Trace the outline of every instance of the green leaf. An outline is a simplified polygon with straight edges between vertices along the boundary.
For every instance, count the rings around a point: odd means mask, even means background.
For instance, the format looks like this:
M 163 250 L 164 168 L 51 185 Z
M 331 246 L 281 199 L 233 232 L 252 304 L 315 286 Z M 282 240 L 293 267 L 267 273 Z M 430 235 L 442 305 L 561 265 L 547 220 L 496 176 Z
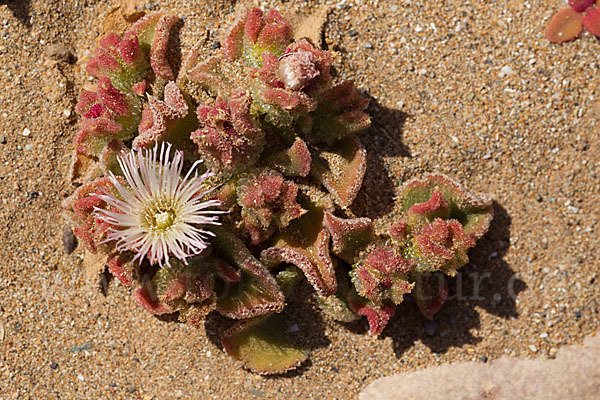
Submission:
M 255 318 L 247 321 L 241 321 L 225 333 L 222 342 L 227 354 L 237 360 L 242 362 L 244 366 L 254 372 L 261 374 L 273 374 L 282 373 L 295 368 L 308 358 L 308 350 L 291 342 L 285 335 L 286 327 L 284 317 L 280 314 Z

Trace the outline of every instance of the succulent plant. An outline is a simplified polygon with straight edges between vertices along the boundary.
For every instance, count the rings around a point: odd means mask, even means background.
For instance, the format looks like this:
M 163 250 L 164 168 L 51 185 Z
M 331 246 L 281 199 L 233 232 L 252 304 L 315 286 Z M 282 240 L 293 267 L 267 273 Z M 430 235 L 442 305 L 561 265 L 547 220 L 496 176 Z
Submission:
M 95 91 L 83 91 L 76 109 L 82 118 L 75 138 L 71 177 L 76 189 L 63 203 L 65 213 L 89 252 L 103 257 L 109 272 L 128 288 L 142 308 L 153 314 L 177 314 L 180 320 L 198 326 L 211 311 L 238 321 L 222 336 L 223 349 L 250 370 L 263 374 L 281 373 L 295 367 L 307 358 L 309 350 L 286 333 L 285 300 L 294 297 L 295 287 L 304 277 L 313 288 L 322 312 L 343 323 L 366 317 L 372 334 L 380 334 L 404 296 L 412 292 L 423 315 L 431 319 L 448 297 L 444 276 L 453 276 L 468 260 L 468 251 L 488 229 L 492 216 L 491 199 L 470 193 L 448 176 L 433 174 L 405 183 L 399 198 L 401 213 L 394 224 L 378 234 L 371 219 L 345 216 L 362 185 L 368 159 L 360 136 L 369 127 L 368 102 L 350 81 L 334 85 L 331 70 L 333 56 L 305 39 L 294 41 L 292 27 L 276 10 L 265 14 L 259 9 L 242 10 L 223 39 L 221 51 L 199 60 L 199 49 L 192 50 L 177 77 L 166 58 L 170 30 L 177 18 L 163 13 L 151 13 L 137 22 L 123 37 L 112 34 L 102 39 L 87 69 L 97 80 Z
M 559 43 L 570 41 L 574 39 L 580 35 L 584 28 L 594 35 L 600 38 L 600 2 L 593 0 L 569 0 L 569 7 L 561 10 L 554 15 L 550 21 L 546 33 L 546 37 L 550 42 Z

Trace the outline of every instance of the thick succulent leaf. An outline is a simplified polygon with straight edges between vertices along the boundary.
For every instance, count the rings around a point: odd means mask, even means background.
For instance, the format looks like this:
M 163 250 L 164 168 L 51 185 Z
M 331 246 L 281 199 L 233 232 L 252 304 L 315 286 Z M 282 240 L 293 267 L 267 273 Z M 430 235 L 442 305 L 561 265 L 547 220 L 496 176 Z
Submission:
M 317 107 L 317 98 L 320 92 L 330 87 L 332 80 L 330 70 L 333 58 L 329 52 L 317 49 L 306 40 L 302 39 L 289 45 L 280 57 L 268 51 L 262 54 L 262 66 L 251 71 L 251 75 L 256 78 L 255 82 L 257 93 L 255 99 L 261 103 L 257 107 L 268 114 L 270 106 L 288 112 L 291 119 L 295 119 L 299 115 L 314 111 Z
M 375 239 L 374 227 L 372 221 L 368 218 L 345 219 L 337 217 L 326 211 L 324 218 L 324 224 L 331 235 L 332 241 L 332 250 L 335 255 L 347 262 L 351 264 L 355 261 L 355 257 L 371 242 Z
M 145 309 L 155 315 L 171 314 L 180 311 L 179 317 L 182 321 L 186 321 L 196 325 L 201 322 L 206 315 L 215 308 L 216 295 L 213 289 L 215 281 L 215 275 L 213 266 L 217 260 L 212 257 L 196 257 L 189 260 L 187 265 L 172 257 L 169 264 L 158 269 L 150 281 L 144 281 L 134 294 L 134 299 Z M 112 263 L 109 258 L 109 269 L 118 277 L 123 276 L 120 259 Z M 129 279 L 131 274 L 124 276 Z M 127 257 L 122 261 L 128 261 Z
M 448 289 L 446 279 L 444 275 L 440 273 L 417 273 L 412 276 L 415 286 L 411 294 L 415 300 L 421 313 L 428 319 L 433 319 L 434 314 L 438 312 L 448 297 Z
M 263 148 L 265 139 L 264 133 L 256 123 L 250 113 L 250 108 L 252 100 L 248 93 L 243 90 L 236 90 L 228 99 L 218 98 L 214 105 L 200 105 L 197 110 L 197 114 L 200 128 L 191 134 L 191 139 L 196 143 L 200 157 L 204 159 L 210 169 L 224 178 L 229 178 L 234 174 L 248 169 L 256 163 Z
M 134 136 L 137 125 L 141 118 L 141 100 L 136 94 L 115 88 L 108 77 L 104 76 L 99 79 L 96 92 L 83 91 L 75 109 L 83 118 L 79 125 L 79 129 L 74 139 L 76 151 L 90 156 L 99 157 L 106 146 L 114 139 L 129 140 Z
M 329 244 L 330 234 L 324 227 L 323 222 L 325 210 L 323 206 L 309 201 L 301 202 L 302 206 L 309 211 L 301 217 L 291 223 L 287 229 L 277 234 L 273 242 L 273 246 L 263 251 L 260 259 L 268 266 L 273 266 L 285 261 L 295 265 L 303 271 L 309 282 L 319 294 L 325 296 L 334 294 L 337 289 L 334 267 L 329 252 Z
M 257 244 L 267 239 L 276 228 L 285 228 L 294 220 L 306 213 L 296 201 L 298 187 L 294 182 L 287 180 L 278 172 L 266 168 L 243 174 L 239 177 L 237 188 L 237 202 L 242 208 L 241 214 L 246 228 L 250 234 L 252 243 Z
M 239 361 L 247 368 L 254 372 L 261 374 L 275 374 L 282 373 L 295 368 L 307 359 L 308 353 L 307 349 L 294 344 L 286 336 L 286 325 L 282 314 L 275 314 L 238 322 L 234 327 L 225 332 L 222 343 L 227 354 Z
M 203 61 L 199 62 L 186 72 L 188 80 L 197 84 L 214 96 L 219 96 L 223 98 L 229 97 L 232 91 L 234 84 L 228 75 L 223 69 L 221 64 L 222 60 L 221 58 L 213 56 Z M 193 61 L 189 61 L 191 64 Z
M 462 185 L 446 175 L 438 174 L 428 174 L 423 177 L 412 179 L 404 185 L 400 195 L 400 207 L 403 212 L 409 212 L 414 205 L 422 204 L 416 208 L 422 211 L 433 204 L 437 195 L 435 191 L 441 193 L 450 208 L 450 213 L 444 212 L 444 218 L 456 219 L 463 225 L 465 234 L 476 240 L 483 236 L 488 229 L 493 216 L 492 199 L 487 195 L 468 192 Z M 434 213 L 431 217 L 439 216 Z
M 583 29 L 584 18 L 582 14 L 570 8 L 566 8 L 555 14 L 550 21 L 546 33 L 546 38 L 553 43 L 560 43 L 570 41 L 579 36 Z
M 103 171 L 114 170 L 114 140 L 128 141 L 134 137 L 142 117 L 142 99 L 147 87 L 146 79 L 151 66 L 156 75 L 163 79 L 173 78 L 173 73 L 165 57 L 169 31 L 177 20 L 175 16 L 159 13 L 155 13 L 139 20 L 123 38 L 111 33 L 103 38 L 86 68 L 90 75 L 99 78 L 96 91 L 83 91 L 75 110 L 83 117 L 74 140 L 76 153 L 82 154 L 93 160 L 101 159 Z M 93 163 L 81 163 L 82 157 L 74 156 L 71 172 L 72 178 L 91 174 L 85 168 L 93 170 Z
M 292 146 L 286 149 L 267 154 L 263 156 L 263 160 L 266 164 L 280 172 L 284 175 L 292 177 L 297 176 L 306 177 L 310 172 L 312 157 L 307 145 L 302 139 L 296 138 Z
M 111 252 L 114 246 L 113 242 L 105 242 L 110 225 L 95 217 L 95 209 L 100 208 L 104 208 L 110 210 L 110 207 L 96 195 L 102 194 L 106 191 L 111 193 L 116 196 L 119 196 L 116 190 L 108 177 L 102 177 L 84 184 L 76 189 L 74 193 L 62 202 L 62 208 L 67 212 L 67 216 L 72 224 L 75 226 L 74 233 L 79 239 L 83 241 L 89 251 L 93 253 L 102 252 L 107 254 Z
M 457 270 L 468 262 L 468 258 L 467 251 L 475 245 L 475 240 L 464 232 L 463 227 L 459 221 L 453 219 L 447 220 L 437 218 L 429 224 L 421 227 L 414 231 L 411 239 L 404 252 L 405 256 L 416 262 L 416 270 L 420 272 L 427 272 L 442 271 L 453 277 Z
M 377 305 L 388 303 L 400 304 L 403 300 L 403 296 L 412 290 L 413 284 L 409 282 L 409 275 L 415 267 L 415 262 L 404 258 L 402 254 L 402 249 L 391 241 L 377 241 L 372 243 L 358 255 L 357 260 L 353 265 L 350 274 L 355 288 L 360 296 L 367 298 Z
M 318 296 L 317 299 L 320 309 L 335 320 L 342 322 L 351 322 L 361 318 L 350 307 L 348 303 L 349 292 L 353 290 L 345 268 L 337 268 L 336 273 L 338 288 L 335 295 L 327 296 Z
M 122 155 L 122 153 L 128 149 L 127 147 L 121 139 L 114 139 L 103 149 L 100 158 L 100 166 L 105 175 L 112 173 L 115 175 L 123 175 L 120 166 L 118 162 L 118 156 Z
M 370 126 L 370 117 L 363 111 L 367 108 L 369 101 L 360 95 L 352 82 L 345 82 L 326 91 L 318 96 L 318 108 L 311 114 L 313 119 L 311 137 L 316 142 L 324 142 L 330 145 L 350 135 L 356 134 L 366 129 Z
M 147 311 L 155 315 L 161 315 L 170 314 L 176 312 L 166 304 L 158 299 L 154 290 L 149 282 L 148 282 L 134 292 L 134 300 L 139 304 Z
M 222 314 L 231 318 L 248 318 L 273 312 L 280 312 L 284 306 L 284 297 L 274 278 L 262 264 L 252 255 L 243 242 L 225 227 L 211 227 L 216 236 L 212 241 L 219 255 L 232 265 L 239 268 L 241 272 L 241 279 L 237 282 L 233 282 L 226 286 L 217 301 L 217 310 Z
M 191 101 L 187 95 L 183 93 L 177 85 L 173 82 L 169 82 L 165 87 L 164 92 L 164 99 L 160 100 L 153 96 L 148 95 L 148 103 L 145 105 L 140 123 L 138 128 L 139 134 L 133 141 L 133 147 L 137 149 L 150 146 L 160 142 L 166 141 L 173 144 L 180 149 L 185 147 L 182 142 L 188 141 L 190 134 L 196 127 L 196 119 L 192 109 Z
M 273 54 L 277 57 L 281 56 L 285 49 L 292 39 L 292 29 L 288 21 L 283 18 L 276 10 L 271 10 L 265 18 L 262 11 L 256 7 L 248 10 L 241 9 L 232 27 L 228 32 L 222 41 L 224 54 L 227 59 L 231 61 L 241 58 L 248 66 L 255 67 L 259 67 L 262 63 L 262 55 L 267 51 Z
M 134 253 L 128 252 L 114 252 L 109 255 L 107 262 L 109 272 L 118 279 L 121 283 L 127 287 L 131 287 L 135 278 L 139 275 L 138 270 L 139 263 L 133 262 Z
M 348 296 L 348 303 L 353 311 L 357 314 L 367 318 L 369 325 L 369 331 L 371 335 L 378 335 L 383 331 L 389 320 L 395 313 L 396 304 L 387 303 L 383 305 L 375 305 L 372 301 L 362 298 L 351 292 Z
M 583 25 L 589 32 L 598 37 L 600 37 L 600 8 L 596 7 L 595 8 L 591 8 L 587 10 L 583 19 Z
M 176 16 L 158 12 L 149 14 L 136 22 L 131 28 L 138 36 L 140 46 L 144 52 L 148 55 L 153 70 L 157 77 L 167 80 L 173 80 L 175 76 L 172 69 L 169 64 L 166 56 L 170 32 L 173 26 L 177 23 L 178 19 Z
M 204 322 L 206 317 L 209 313 L 215 309 L 216 305 L 216 294 L 213 293 L 210 298 L 207 299 L 200 303 L 193 303 L 184 305 L 179 311 L 179 320 L 183 322 L 187 322 L 195 326 L 199 325 Z
M 313 159 L 311 175 L 327 189 L 335 201 L 340 207 L 345 208 L 349 207 L 356 197 L 361 187 L 366 170 L 367 160 L 366 151 L 359 139 L 353 135 L 346 138 L 331 147 L 336 150 L 319 151 L 318 158 Z
M 285 296 L 287 296 L 291 294 L 296 286 L 301 280 L 303 275 L 301 270 L 294 266 L 290 266 L 285 269 L 277 273 L 276 278 L 278 284 Z

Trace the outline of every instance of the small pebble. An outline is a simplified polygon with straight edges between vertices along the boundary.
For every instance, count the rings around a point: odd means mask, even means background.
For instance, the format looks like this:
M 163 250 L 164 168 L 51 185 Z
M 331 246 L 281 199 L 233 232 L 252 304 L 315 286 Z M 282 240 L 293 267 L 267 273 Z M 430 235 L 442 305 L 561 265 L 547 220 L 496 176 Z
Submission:
M 113 388 L 117 386 L 116 383 L 112 382 L 111 381 L 108 385 L 108 386 Z
M 92 344 L 90 343 L 86 343 L 84 344 L 71 347 L 69 351 L 74 353 L 79 352 L 84 350 L 88 350 L 92 348 Z
M 152 10 L 154 8 L 154 4 L 150 3 L 146 3 L 145 6 L 146 9 L 148 10 Z
M 63 111 L 63 115 L 67 118 L 69 118 L 71 115 L 71 111 L 67 109 Z
M 538 193 L 536 193 L 535 196 L 536 201 L 541 202 L 543 201 L 543 197 Z
M 54 370 L 56 370 L 58 368 L 58 364 L 55 362 L 53 360 L 50 364 L 50 368 Z
M 358 32 L 356 30 L 352 29 L 350 29 L 349 33 L 348 31 L 349 36 L 354 37 L 358 35 Z
M 366 42 L 364 45 L 364 47 L 368 49 L 372 49 L 373 47 L 371 43 L 372 42 Z
M 509 66 L 503 66 L 500 72 L 500 77 L 506 77 L 504 76 L 514 75 L 515 71 Z
M 23 132 L 22 133 L 23 136 L 28 137 L 30 136 L 31 132 L 29 128 L 24 128 Z
M 84 377 L 82 374 L 78 374 L 77 376 L 78 380 L 83 381 L 84 381 L 85 378 Z
M 21 150 L 23 149 L 21 145 L 17 145 L 16 148 L 16 149 L 20 151 Z
M 55 60 L 70 63 L 74 63 L 75 59 L 74 55 L 64 46 L 59 44 L 52 44 L 47 47 L 45 52 L 47 56 Z
M 136 392 L 137 389 L 135 385 L 131 384 L 129 385 L 128 385 L 126 389 L 128 393 L 132 394 Z
M 62 235 L 63 242 L 63 246 L 66 254 L 70 254 L 74 251 L 77 246 L 77 240 L 72 230 L 69 226 L 65 225 L 63 229 L 63 237 Z
M 482 362 L 485 363 L 488 361 L 488 357 L 484 355 L 483 355 L 479 357 Z
M 261 391 L 253 388 L 249 388 L 251 389 L 248 389 L 248 392 L 254 396 L 258 398 L 262 398 L 264 397 L 264 393 Z
M 435 321 L 430 320 L 426 320 L 424 323 L 425 327 L 425 330 L 428 336 L 434 336 L 436 333 L 438 325 Z
M 535 353 L 536 352 L 538 351 L 537 347 L 534 345 L 529 345 L 528 347 L 531 351 Z
M 25 149 L 26 151 L 30 151 L 32 149 L 32 145 L 31 144 L 27 144 L 26 146 L 25 144 Z
M 581 314 L 582 315 L 580 311 L 575 311 L 574 314 L 575 318 L 577 319 L 581 318 Z
M 215 42 L 211 44 L 210 48 L 211 50 L 215 50 L 221 48 L 221 45 L 219 41 L 215 41 Z
M 332 371 L 338 373 L 339 371 L 339 370 L 336 366 L 332 366 L 331 369 Z
M 546 334 L 545 332 L 541 334 L 540 337 L 540 338 L 544 339 L 548 337 L 549 336 L 547 332 Z
M 5 144 L 7 143 L 6 136 L 4 135 L 0 135 L 0 142 L 1 144 Z

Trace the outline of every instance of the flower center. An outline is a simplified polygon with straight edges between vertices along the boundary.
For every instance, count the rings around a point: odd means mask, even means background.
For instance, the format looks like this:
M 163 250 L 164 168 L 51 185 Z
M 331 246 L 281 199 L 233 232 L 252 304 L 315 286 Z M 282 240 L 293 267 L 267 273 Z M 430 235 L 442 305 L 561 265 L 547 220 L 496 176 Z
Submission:
M 154 215 L 155 224 L 156 228 L 160 230 L 164 230 L 168 228 L 173 225 L 175 218 L 174 212 L 170 210 L 164 210 L 166 211 L 159 212 Z

